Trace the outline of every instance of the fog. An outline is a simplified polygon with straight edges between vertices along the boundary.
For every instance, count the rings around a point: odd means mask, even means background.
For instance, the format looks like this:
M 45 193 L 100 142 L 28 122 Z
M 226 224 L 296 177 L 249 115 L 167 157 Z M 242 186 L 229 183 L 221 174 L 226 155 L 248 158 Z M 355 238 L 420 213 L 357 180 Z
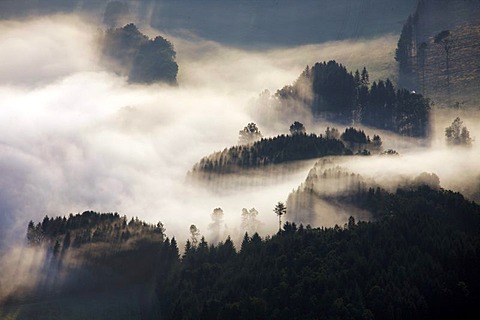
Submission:
M 344 164 L 347 168 L 353 172 L 372 177 L 379 183 L 387 187 L 392 186 L 391 182 L 400 177 L 415 177 L 423 172 L 434 173 L 439 177 L 441 188 L 460 192 L 471 200 L 480 201 L 480 168 L 478 164 L 480 159 L 480 149 L 478 140 L 480 136 L 480 114 L 478 110 L 459 110 L 445 109 L 440 105 L 432 111 L 432 135 L 427 148 L 423 142 L 418 144 L 414 142 L 398 144 L 398 139 L 392 139 L 387 135 L 382 134 L 382 138 L 388 138 L 384 142 L 384 149 L 394 148 L 401 154 L 397 157 L 382 157 L 360 158 L 349 161 Z M 445 140 L 445 128 L 449 126 L 456 117 L 460 117 L 474 140 L 471 147 L 459 146 L 448 146 Z
M 60 216 L 91 210 L 102 212 L 116 212 L 153 223 L 163 221 L 167 235 L 177 237 L 181 247 L 188 236 L 189 226 L 194 223 L 208 240 L 217 238 L 209 232 L 210 214 L 218 206 L 224 210 L 224 234 L 231 234 L 233 238 L 242 238 L 241 217 L 243 208 L 256 208 L 263 236 L 275 232 L 278 225 L 273 209 L 277 201 L 286 201 L 289 194 L 303 182 L 314 162 L 306 162 L 289 171 L 279 166 L 267 174 L 254 175 L 256 183 L 251 186 L 232 183 L 221 192 L 207 185 L 191 184 L 186 181 L 186 174 L 201 157 L 238 143 L 238 132 L 249 122 L 257 122 L 260 116 L 254 102 L 265 88 L 272 93 L 295 80 L 306 66 L 325 60 L 335 59 L 351 70 L 367 66 L 371 80 L 396 76 L 396 67 L 392 57 L 398 36 L 389 34 L 373 39 L 346 40 L 294 47 L 259 50 L 238 49 L 190 34 L 180 37 L 163 33 L 175 46 L 179 66 L 178 87 L 159 85 L 128 85 L 126 79 L 109 72 L 100 65 L 97 44 L 98 28 L 82 16 L 56 15 L 18 21 L 3 21 L 0 26 L 0 175 L 0 251 L 5 252 L 2 267 L 10 277 L 17 270 L 15 264 L 5 265 L 5 261 L 17 261 L 27 252 L 16 245 L 24 242 L 28 220 L 40 221 L 45 216 Z M 422 172 L 433 172 L 437 174 L 443 187 L 464 192 L 467 196 L 478 199 L 480 170 L 478 141 L 470 148 L 447 148 L 443 138 L 443 130 L 459 113 L 436 110 L 434 114 L 433 140 L 429 147 L 426 143 L 366 128 L 367 132 L 381 133 L 385 149 L 393 148 L 400 152 L 400 157 L 353 157 L 341 160 L 342 166 L 353 172 L 387 182 L 394 175 L 417 175 Z M 266 137 L 288 132 L 288 124 L 298 119 L 292 116 L 282 122 L 262 122 L 260 129 Z M 459 114 L 473 136 L 480 140 L 479 115 Z M 330 208 L 319 221 L 340 222 L 334 210 Z M 306 128 L 308 132 L 322 133 L 329 124 L 317 123 Z M 33 264 L 28 268 L 38 268 L 43 260 L 29 253 L 38 264 Z M 162 33 L 146 27 L 140 30 L 152 35 Z M 340 220 L 348 218 L 346 210 L 342 210 Z M 32 280 L 19 278 L 20 284 Z M 241 179 L 251 179 L 251 173 Z M 17 288 L 9 283 L 7 288 Z
M 31 219 L 38 221 L 46 214 L 50 216 L 65 215 L 89 209 L 104 212 L 117 212 L 152 222 L 161 221 L 166 225 L 168 234 L 186 239 L 189 224 L 195 223 L 205 232 L 211 210 L 216 207 L 223 207 L 228 225 L 238 224 L 243 207 L 255 207 L 260 212 L 259 219 L 267 222 L 275 219 L 272 209 L 276 201 L 284 200 L 300 180 L 288 179 L 262 189 L 261 196 L 256 189 L 223 197 L 204 189 L 189 188 L 184 182 L 186 172 L 203 156 L 237 143 L 238 132 L 248 121 L 255 121 L 255 110 L 249 107 L 263 89 L 275 90 L 294 81 L 307 64 L 334 58 L 352 68 L 362 68 L 361 56 L 369 51 L 369 43 L 346 41 L 292 48 L 248 51 L 233 48 L 192 36 L 187 39 L 170 37 L 178 53 L 177 59 L 180 66 L 179 87 L 127 85 L 126 80 L 101 68 L 96 43 L 98 28 L 80 16 L 56 15 L 28 20 L 3 22 L 0 26 L 1 56 L 0 83 L 1 159 L 2 239 L 23 239 L 26 223 Z M 378 62 L 371 63 L 372 77 L 393 73 L 393 63 L 390 58 L 395 42 L 393 34 L 369 42 L 387 49 L 377 51 Z M 273 123 L 270 128 L 260 128 L 265 135 L 288 132 L 288 125 L 280 133 Z M 159 31 L 145 29 L 149 34 Z

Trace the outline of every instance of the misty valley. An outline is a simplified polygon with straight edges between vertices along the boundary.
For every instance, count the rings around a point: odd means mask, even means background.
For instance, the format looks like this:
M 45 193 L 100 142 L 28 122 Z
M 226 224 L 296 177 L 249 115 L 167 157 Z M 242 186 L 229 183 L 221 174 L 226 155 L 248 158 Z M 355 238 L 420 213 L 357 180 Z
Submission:
M 74 0 L 0 0 L 0 284 L 0 319 L 477 319 L 480 315 L 480 102 L 480 0 L 266 0 L 262 1 Z

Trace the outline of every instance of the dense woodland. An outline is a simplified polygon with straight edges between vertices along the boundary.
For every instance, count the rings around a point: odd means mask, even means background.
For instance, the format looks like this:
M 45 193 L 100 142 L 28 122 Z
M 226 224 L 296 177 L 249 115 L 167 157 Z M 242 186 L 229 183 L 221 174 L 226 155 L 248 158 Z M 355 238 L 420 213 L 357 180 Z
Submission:
M 32 221 L 29 222 L 27 232 L 27 243 L 31 245 L 47 245 L 55 255 L 66 250 L 70 247 L 74 247 L 78 248 L 85 244 L 94 243 L 121 243 L 136 238 L 156 236 L 163 239 L 165 229 L 162 224 L 152 225 L 133 218 L 128 222 L 126 216 L 120 217 L 118 213 L 104 213 L 102 214 L 91 211 L 86 211 L 81 214 L 70 214 L 68 218 L 62 217 L 50 218 L 47 216 L 40 222 L 36 224 Z
M 327 128 L 324 134 L 307 134 L 305 128 L 302 123 L 296 121 L 290 127 L 290 135 L 281 135 L 271 138 L 262 138 L 254 141 L 262 136 L 257 129 L 249 131 L 248 127 L 256 125 L 251 123 L 240 132 L 240 142 L 247 142 L 204 157 L 193 167 L 192 173 L 200 172 L 213 173 L 229 173 L 236 172 L 241 169 L 257 168 L 269 165 L 300 160 L 304 160 L 335 155 L 349 155 L 356 154 L 369 155 L 371 151 L 377 152 L 381 150 L 382 142 L 380 136 L 374 135 L 372 139 L 362 130 L 351 127 L 346 129 L 342 134 L 335 128 Z
M 171 42 L 160 36 L 150 39 L 139 31 L 137 27 L 132 23 L 130 23 L 121 28 L 111 28 L 107 30 L 102 40 L 104 61 L 112 69 L 120 74 L 128 76 L 128 81 L 132 83 L 146 83 L 163 82 L 171 84 L 176 84 L 176 78 L 178 71 L 178 66 L 175 61 L 176 53 Z
M 199 171 L 225 173 L 234 172 L 240 168 L 247 168 L 298 160 L 308 159 L 330 155 L 338 155 L 351 154 L 351 151 L 345 147 L 341 141 L 334 139 L 329 139 L 313 134 L 299 134 L 297 135 L 282 135 L 272 138 L 265 138 L 251 145 L 245 145 L 235 146 L 201 159 L 199 163 L 194 166 L 193 172 Z
M 268 239 L 262 239 L 256 235 L 246 236 L 237 253 L 229 239 L 213 248 L 202 242 L 195 248 L 188 248 L 180 261 L 175 259 L 170 266 L 173 275 L 159 283 L 159 296 L 170 297 L 163 314 L 175 319 L 189 319 L 199 317 L 205 319 L 244 319 L 261 318 L 284 319 L 445 319 L 477 318 L 476 306 L 480 298 L 479 243 L 480 208 L 464 199 L 461 195 L 447 191 L 436 191 L 426 187 L 413 190 L 399 190 L 393 194 L 380 189 L 369 190 L 359 198 L 358 206 L 371 210 L 376 222 L 356 222 L 352 217 L 344 227 L 316 229 L 286 223 L 282 232 Z M 176 284 L 176 294 L 171 291 L 172 283 Z
M 419 94 L 403 89 L 396 90 L 389 79 L 376 81 L 370 84 L 368 71 L 364 68 L 360 73 L 357 69 L 355 73 L 348 72 L 344 66 L 334 61 L 317 63 L 312 67 L 307 67 L 293 85 L 286 86 L 280 90 L 275 95 L 279 102 L 286 107 L 300 103 L 311 109 L 314 117 L 347 123 L 355 122 L 378 128 L 392 131 L 403 135 L 417 137 L 426 137 L 429 132 L 429 123 L 430 105 L 429 100 Z
M 476 319 L 478 315 L 477 305 L 480 301 L 480 207 L 458 193 L 423 186 L 416 188 L 404 188 L 392 193 L 379 188 L 361 190 L 349 200 L 354 206 L 370 211 L 374 220 L 370 222 L 356 221 L 351 217 L 346 225 L 318 229 L 287 222 L 278 234 L 263 239 L 256 234 L 245 236 L 238 249 L 229 238 L 217 245 L 210 245 L 203 239 L 194 245 L 190 240 L 181 255 L 175 240 L 165 239 L 156 246 L 155 280 L 157 303 L 151 305 L 150 315 L 152 319 L 319 319 Z M 69 221 L 89 221 L 90 231 L 113 217 L 87 213 Z M 119 264 L 132 268 L 130 272 L 135 273 L 135 262 L 140 263 L 143 258 L 130 252 L 122 256 Z M 48 218 L 47 229 L 64 224 Z M 126 221 L 119 217 L 113 220 Z M 46 234 L 57 234 L 48 230 Z

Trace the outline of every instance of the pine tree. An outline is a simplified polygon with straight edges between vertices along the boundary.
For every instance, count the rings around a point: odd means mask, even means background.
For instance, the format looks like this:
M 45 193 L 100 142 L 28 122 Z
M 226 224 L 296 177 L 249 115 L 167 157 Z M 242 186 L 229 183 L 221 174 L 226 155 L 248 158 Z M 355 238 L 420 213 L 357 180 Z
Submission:
M 287 210 L 286 206 L 285 205 L 283 202 L 278 202 L 276 206 L 275 207 L 274 211 L 278 217 L 279 219 L 279 232 L 281 231 L 282 221 L 281 222 L 281 217 L 286 214 Z

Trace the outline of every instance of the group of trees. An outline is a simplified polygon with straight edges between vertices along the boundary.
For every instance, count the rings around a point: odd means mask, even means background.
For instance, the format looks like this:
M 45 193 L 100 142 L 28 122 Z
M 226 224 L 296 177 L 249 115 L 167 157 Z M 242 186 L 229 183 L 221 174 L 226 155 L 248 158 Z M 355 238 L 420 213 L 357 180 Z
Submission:
M 239 131 L 239 144 L 250 144 L 255 142 L 261 139 L 263 136 L 259 130 L 256 124 L 252 122 L 253 123 L 249 123 L 245 126 L 243 130 Z
M 364 68 L 361 73 L 357 70 L 354 74 L 347 71 L 344 66 L 334 61 L 317 63 L 311 68 L 307 67 L 294 84 L 277 91 L 276 98 L 283 104 L 287 106 L 293 103 L 301 103 L 310 108 L 315 117 L 326 117 L 332 120 L 344 122 L 357 122 L 370 126 L 393 131 L 403 135 L 419 137 L 423 137 L 428 134 L 430 105 L 429 100 L 416 93 L 403 89 L 396 90 L 389 79 L 370 83 L 368 71 Z
M 193 168 L 193 173 L 200 172 L 225 173 L 234 172 L 239 169 L 244 168 L 251 168 L 291 161 L 308 159 L 330 155 L 339 155 L 352 154 L 351 150 L 347 149 L 341 140 L 325 137 L 322 135 L 311 134 L 307 135 L 303 124 L 299 122 L 295 122 L 290 128 L 291 135 L 279 135 L 273 138 L 265 138 L 250 144 L 235 146 L 202 158 L 199 163 L 195 164 Z M 242 138 L 244 131 L 240 131 L 240 138 Z
M 470 137 L 470 133 L 466 126 L 463 126 L 463 121 L 457 116 L 449 127 L 445 128 L 445 134 L 446 140 L 449 145 L 457 145 L 470 146 L 472 143 L 472 138 Z
M 366 151 L 370 152 L 367 149 L 377 150 L 377 151 L 381 150 L 382 141 L 379 135 L 374 135 L 372 141 L 369 136 L 365 134 L 363 130 L 359 130 L 352 127 L 346 128 L 344 133 L 339 138 L 346 144 L 346 146 L 352 150 L 359 150 L 359 152 Z
M 150 39 L 139 31 L 135 24 L 131 23 L 121 28 L 114 28 L 108 29 L 104 35 L 102 40 L 104 60 L 115 71 L 123 75 L 128 76 L 128 81 L 134 83 L 144 83 L 163 82 L 171 84 L 176 84 L 176 78 L 178 71 L 178 66 L 175 60 L 176 53 L 171 42 L 160 36 Z
M 353 154 L 352 150 L 358 151 L 357 154 L 370 154 L 370 150 L 380 152 L 382 144 L 380 136 L 374 135 L 372 140 L 363 131 L 352 127 L 348 128 L 341 135 L 338 129 L 327 127 L 325 133 L 319 135 L 306 133 L 306 127 L 300 122 L 296 121 L 289 127 L 290 135 L 282 135 L 272 138 L 261 138 L 261 133 L 255 123 L 249 123 L 244 129 L 239 132 L 239 140 L 241 144 L 203 158 L 192 169 L 193 173 L 199 172 L 230 173 L 242 168 L 251 168 L 291 161 L 309 159 L 333 155 L 349 155 Z
M 35 246 L 47 246 L 54 254 L 63 253 L 71 247 L 78 248 L 86 244 L 97 243 L 124 243 L 131 239 L 135 239 L 143 237 L 157 237 L 163 240 L 165 230 L 161 221 L 155 225 L 144 223 L 137 218 L 127 221 L 126 215 L 121 217 L 118 213 L 99 213 L 91 211 L 86 211 L 81 214 L 70 214 L 68 218 L 62 217 L 50 218 L 47 216 L 40 222 L 36 224 L 32 221 L 29 222 L 27 229 L 27 244 Z
M 222 208 L 219 207 L 214 209 L 210 215 L 211 221 L 208 225 L 208 229 L 209 237 L 213 243 L 216 243 L 228 236 L 230 231 L 224 221 L 224 212 Z M 259 213 L 255 208 L 248 209 L 246 208 L 242 208 L 241 217 L 241 223 L 240 228 L 241 232 L 246 232 L 250 234 L 260 232 L 262 222 L 257 218 Z M 188 240 L 188 247 L 192 246 L 195 247 L 202 238 L 205 239 L 200 230 L 194 223 L 189 227 L 190 237 Z
M 215 245 L 208 244 L 204 237 L 196 241 L 188 241 L 181 255 L 176 240 L 164 238 L 145 251 L 141 245 L 132 251 L 111 255 L 107 250 L 87 265 L 92 274 L 108 275 L 107 281 L 123 281 L 111 273 L 138 274 L 141 280 L 155 283 L 154 296 L 158 303 L 148 303 L 141 313 L 148 317 L 164 319 L 251 319 L 260 318 L 283 319 L 316 319 L 320 316 L 327 319 L 476 319 L 480 293 L 480 207 L 457 193 L 422 186 L 399 189 L 393 194 L 380 188 L 358 189 L 355 196 L 345 200 L 356 207 L 372 212 L 372 222 L 357 222 L 352 216 L 344 225 L 331 228 L 313 228 L 286 222 L 278 233 L 263 239 L 256 233 L 246 234 L 237 249 L 229 237 Z M 67 218 L 45 218 L 38 228 L 53 236 L 83 228 L 94 230 L 107 223 L 130 224 L 115 214 L 104 215 L 88 212 Z M 273 211 L 281 218 L 286 212 L 286 206 L 279 202 Z M 163 232 L 163 227 L 149 226 L 149 232 Z M 31 229 L 37 227 L 32 223 L 28 226 L 27 237 L 31 237 Z M 198 229 L 192 225 L 192 234 L 199 235 Z M 116 283 L 111 282 L 111 289 L 118 287 Z M 214 217 L 221 216 L 216 209 Z
M 458 193 L 421 187 L 392 193 L 379 189 L 370 189 L 357 198 L 356 205 L 371 211 L 376 220 L 372 222 L 357 222 L 353 217 L 342 227 L 315 229 L 287 222 L 279 233 L 265 239 L 246 234 L 238 251 L 229 237 L 214 247 L 203 240 L 196 246 L 189 246 L 181 257 L 174 257 L 164 262 L 166 271 L 159 281 L 157 292 L 160 299 L 168 299 L 163 305 L 162 314 L 169 319 L 250 319 L 261 318 L 282 319 L 316 319 L 320 316 L 325 319 L 475 319 L 478 314 L 476 310 L 480 297 L 480 272 L 477 267 L 480 260 L 480 207 L 466 200 Z

